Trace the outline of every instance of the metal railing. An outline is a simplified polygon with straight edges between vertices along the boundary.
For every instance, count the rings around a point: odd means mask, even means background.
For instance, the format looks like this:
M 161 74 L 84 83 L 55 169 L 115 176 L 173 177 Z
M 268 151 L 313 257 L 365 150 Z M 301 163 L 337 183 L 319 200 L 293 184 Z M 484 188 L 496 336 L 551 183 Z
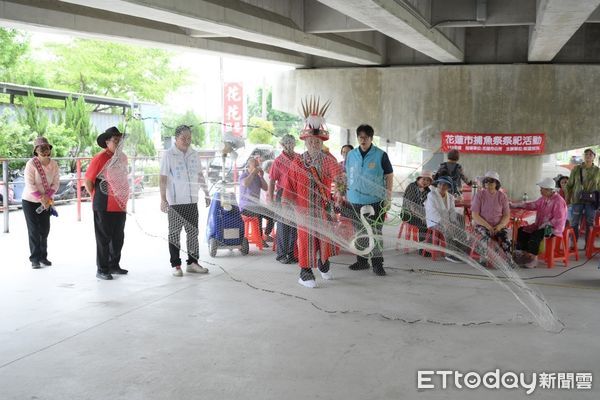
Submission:
M 61 181 L 61 186 L 66 190 L 73 190 L 72 197 L 63 198 L 55 194 L 55 204 L 62 204 L 76 202 L 76 218 L 78 222 L 82 220 L 81 206 L 82 202 L 92 200 L 84 187 L 85 173 L 90 157 L 65 157 L 61 158 L 51 158 L 59 163 L 60 170 L 64 172 Z M 128 157 L 130 172 L 129 177 L 130 189 L 130 212 L 135 213 L 135 206 L 136 196 L 153 191 L 158 191 L 160 175 L 159 171 L 160 157 Z M 15 170 L 11 171 L 9 167 L 11 163 L 25 163 L 31 158 L 0 158 L 2 166 L 2 179 L 0 183 L 0 193 L 2 197 L 2 203 L 0 209 L 3 215 L 4 233 L 9 233 L 10 211 L 20 209 L 19 195 L 15 200 L 15 193 L 25 185 L 24 179 L 16 182 L 10 180 L 11 176 L 22 176 L 22 172 L 15 174 Z M 213 156 L 200 155 L 200 160 L 204 162 L 203 171 L 207 171 Z M 75 172 L 71 172 L 73 168 L 73 163 Z M 21 172 L 24 167 L 17 170 Z M 64 179 L 67 174 L 69 178 Z

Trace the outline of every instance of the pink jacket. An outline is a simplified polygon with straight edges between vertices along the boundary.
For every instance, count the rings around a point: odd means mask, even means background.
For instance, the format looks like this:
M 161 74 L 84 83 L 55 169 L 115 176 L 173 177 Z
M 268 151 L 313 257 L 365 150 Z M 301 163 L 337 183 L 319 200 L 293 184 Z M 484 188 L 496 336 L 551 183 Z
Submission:
M 562 237 L 567 217 L 567 206 L 565 201 L 556 191 L 551 197 L 547 198 L 543 196 L 535 201 L 526 203 L 514 208 L 521 208 L 529 210 L 534 210 L 537 212 L 534 224 L 525 227 L 524 229 L 528 232 L 532 232 L 536 230 L 544 228 L 547 225 L 552 225 L 554 236 Z

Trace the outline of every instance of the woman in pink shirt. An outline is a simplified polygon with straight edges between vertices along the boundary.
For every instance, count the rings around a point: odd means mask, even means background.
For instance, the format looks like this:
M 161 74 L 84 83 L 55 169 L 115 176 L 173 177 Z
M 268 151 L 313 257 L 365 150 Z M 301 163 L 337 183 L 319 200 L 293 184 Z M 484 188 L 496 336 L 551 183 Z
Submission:
M 504 192 L 499 191 L 501 184 L 499 174 L 494 171 L 488 171 L 485 175 L 483 181 L 484 188 L 476 193 L 473 199 L 471 208 L 475 231 L 477 232 L 481 240 L 487 244 L 491 239 L 495 239 L 508 258 L 510 258 L 511 243 L 509 234 L 507 228 L 510 218 L 510 210 L 508 198 Z M 481 254 L 481 263 L 485 264 L 485 254 Z
M 28 231 L 31 267 L 37 269 L 43 266 L 51 266 L 47 256 L 47 240 L 50 229 L 50 219 L 53 196 L 59 186 L 59 171 L 58 164 L 50 158 L 52 147 L 45 137 L 38 137 L 33 143 L 33 158 L 27 162 L 24 173 L 25 177 L 25 186 L 22 197 L 22 205 Z
M 533 224 L 519 228 L 516 246 L 517 250 L 523 251 L 527 254 L 520 253 L 519 257 L 515 256 L 515 261 L 522 266 L 535 267 L 540 244 L 545 236 L 551 236 L 562 237 L 565 226 L 567 215 L 567 206 L 565 201 L 557 192 L 554 180 L 551 178 L 546 178 L 536 184 L 540 187 L 541 197 L 535 201 L 531 202 L 521 203 L 515 205 L 511 204 L 511 208 L 518 208 L 537 211 L 536 218 Z M 519 262 L 518 258 L 523 260 Z

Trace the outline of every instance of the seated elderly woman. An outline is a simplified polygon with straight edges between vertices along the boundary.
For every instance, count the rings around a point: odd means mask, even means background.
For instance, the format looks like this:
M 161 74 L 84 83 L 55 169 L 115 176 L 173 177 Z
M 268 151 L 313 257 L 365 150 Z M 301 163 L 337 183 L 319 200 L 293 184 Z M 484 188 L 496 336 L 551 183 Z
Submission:
M 456 211 L 454 197 L 450 191 L 453 185 L 449 177 L 443 176 L 434 181 L 437 187 L 432 188 L 425 201 L 426 223 L 428 228 L 441 232 L 445 238 L 447 248 L 459 252 L 465 252 L 464 230 L 461 224 L 459 215 Z M 462 262 L 461 260 L 449 254 L 445 259 L 452 262 Z
M 494 171 L 488 171 L 485 175 L 483 181 L 483 189 L 477 192 L 473 199 L 471 208 L 475 231 L 479 234 L 481 240 L 488 244 L 491 239 L 496 240 L 501 248 L 508 257 L 510 255 L 511 247 L 508 230 L 506 228 L 510 219 L 510 210 L 508 196 L 503 192 L 499 191 L 501 184 L 499 174 Z M 485 254 L 481 254 L 483 263 Z
M 407 213 L 402 218 L 408 223 L 417 227 L 419 231 L 419 240 L 423 241 L 426 235 L 427 227 L 425 220 L 425 213 L 424 204 L 431 190 L 430 187 L 433 181 L 431 172 L 423 171 L 414 182 L 410 183 L 407 187 L 403 199 L 403 212 Z
M 535 201 L 515 204 L 510 204 L 510 208 L 517 208 L 537 211 L 534 224 L 519 228 L 518 233 L 516 247 L 519 252 L 515 253 L 515 262 L 523 267 L 534 268 L 537 264 L 537 257 L 541 241 L 546 237 L 554 236 L 558 237 L 562 237 L 565 226 L 567 214 L 567 208 L 565 200 L 556 192 L 557 190 L 554 180 L 551 178 L 546 178 L 536 184 L 540 187 L 541 197 Z

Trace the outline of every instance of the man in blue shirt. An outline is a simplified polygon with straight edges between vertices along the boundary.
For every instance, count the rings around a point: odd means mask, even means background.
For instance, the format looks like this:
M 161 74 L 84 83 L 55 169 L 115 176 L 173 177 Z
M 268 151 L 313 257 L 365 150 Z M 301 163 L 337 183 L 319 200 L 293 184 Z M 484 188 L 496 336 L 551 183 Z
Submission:
M 345 163 L 345 167 L 348 185 L 347 198 L 353 209 L 354 217 L 359 220 L 361 206 L 370 205 L 374 208 L 375 212 L 369 219 L 374 233 L 376 237 L 381 237 L 385 214 L 390 205 L 393 182 L 393 168 L 386 152 L 372 144 L 375 130 L 369 125 L 360 125 L 356 131 L 359 146 L 348 153 Z M 374 274 L 381 276 L 387 275 L 382 265 L 384 260 L 381 250 L 381 242 L 377 241 L 376 245 L 371 254 L 371 262 Z M 348 268 L 352 270 L 369 269 L 368 258 L 357 256 L 357 261 Z M 357 241 L 358 247 L 367 248 L 367 239 Z

